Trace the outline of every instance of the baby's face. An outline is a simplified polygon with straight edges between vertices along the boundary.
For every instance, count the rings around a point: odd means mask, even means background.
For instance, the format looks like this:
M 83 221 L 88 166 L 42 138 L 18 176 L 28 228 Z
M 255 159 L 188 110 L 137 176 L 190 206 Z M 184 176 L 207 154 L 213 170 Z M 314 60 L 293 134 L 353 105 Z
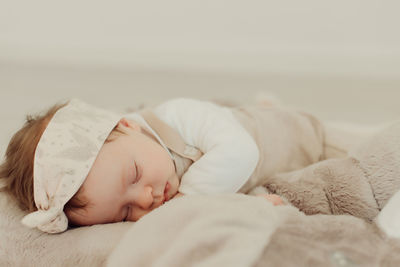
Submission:
M 134 122 L 122 119 L 120 123 L 122 122 L 128 134 L 119 136 L 114 140 L 103 145 L 82 187 L 81 196 L 89 202 L 88 207 L 67 211 L 67 215 L 72 222 L 79 225 L 88 225 L 127 221 L 135 221 L 173 197 L 178 191 L 179 183 L 174 164 L 166 150 L 149 134 Z

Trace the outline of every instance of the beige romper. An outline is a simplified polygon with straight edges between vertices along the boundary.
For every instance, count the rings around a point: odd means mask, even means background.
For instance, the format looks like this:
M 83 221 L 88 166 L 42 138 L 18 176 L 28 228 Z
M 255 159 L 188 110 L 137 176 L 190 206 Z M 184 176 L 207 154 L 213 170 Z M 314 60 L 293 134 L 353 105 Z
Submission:
M 327 142 L 324 127 L 320 121 L 314 117 L 306 113 L 275 106 L 269 107 L 257 105 L 250 105 L 230 108 L 237 119 L 254 139 L 258 147 L 260 154 L 259 160 L 255 170 L 239 191 L 242 193 L 246 193 L 257 186 L 268 183 L 268 177 L 273 174 L 290 171 L 303 168 L 309 165 L 329 157 L 344 157 L 347 153 L 346 149 L 341 148 Z M 202 152 L 193 147 L 186 145 L 184 141 L 178 132 L 159 119 L 150 110 L 146 110 L 140 113 L 150 126 L 159 136 L 171 152 L 174 160 L 177 175 L 180 179 L 191 164 L 202 156 Z

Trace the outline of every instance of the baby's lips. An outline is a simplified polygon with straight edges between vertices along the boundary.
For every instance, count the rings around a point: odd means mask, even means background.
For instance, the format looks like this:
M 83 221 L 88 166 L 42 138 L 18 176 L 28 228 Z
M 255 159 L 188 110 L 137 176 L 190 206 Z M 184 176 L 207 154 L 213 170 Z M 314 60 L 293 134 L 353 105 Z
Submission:
M 164 202 L 169 200 L 169 196 L 168 194 L 170 187 L 170 185 L 168 181 L 167 183 L 164 190 Z

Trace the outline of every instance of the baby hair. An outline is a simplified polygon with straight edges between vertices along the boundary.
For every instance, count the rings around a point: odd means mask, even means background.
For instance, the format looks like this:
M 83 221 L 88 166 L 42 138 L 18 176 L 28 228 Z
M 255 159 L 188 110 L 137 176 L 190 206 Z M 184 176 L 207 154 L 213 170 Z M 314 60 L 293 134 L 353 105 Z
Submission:
M 7 192 L 15 198 L 20 208 L 31 212 L 37 210 L 34 200 L 34 192 L 33 171 L 35 151 L 41 137 L 48 124 L 56 112 L 69 103 L 55 104 L 45 112 L 34 115 L 28 115 L 22 128 L 13 135 L 7 147 L 4 160 L 0 167 L 0 176 L 3 186 L 1 190 Z M 79 190 L 72 199 L 66 204 L 64 209 L 84 208 L 88 203 L 79 196 Z M 106 142 L 110 142 L 123 133 L 117 125 L 107 138 Z
M 4 180 L 5 186 L 3 190 L 11 194 L 17 201 L 20 207 L 24 210 L 32 211 L 37 210 L 34 203 L 33 186 L 33 164 L 36 147 L 49 121 L 58 110 L 66 105 L 66 103 L 62 104 L 56 104 L 49 109 L 44 114 L 30 115 L 26 116 L 26 121 L 21 129 L 14 134 L 9 143 L 5 155 L 5 160 L 0 166 L 0 178 Z

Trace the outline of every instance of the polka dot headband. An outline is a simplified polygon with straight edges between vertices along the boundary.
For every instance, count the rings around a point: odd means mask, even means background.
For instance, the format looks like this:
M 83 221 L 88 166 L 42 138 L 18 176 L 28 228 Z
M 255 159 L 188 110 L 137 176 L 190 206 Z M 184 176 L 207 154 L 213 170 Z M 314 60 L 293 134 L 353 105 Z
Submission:
M 68 226 L 68 220 L 63 210 L 64 206 L 73 196 L 79 189 L 85 180 L 100 150 L 106 139 L 112 130 L 118 123 L 122 116 L 112 112 L 94 107 L 78 100 L 71 100 L 67 105 L 56 112 L 43 133 L 37 146 L 34 159 L 34 198 L 36 206 L 38 210 L 27 215 L 22 219 L 22 223 L 27 226 L 32 228 L 36 227 L 40 230 L 49 233 L 57 233 L 65 231 Z

